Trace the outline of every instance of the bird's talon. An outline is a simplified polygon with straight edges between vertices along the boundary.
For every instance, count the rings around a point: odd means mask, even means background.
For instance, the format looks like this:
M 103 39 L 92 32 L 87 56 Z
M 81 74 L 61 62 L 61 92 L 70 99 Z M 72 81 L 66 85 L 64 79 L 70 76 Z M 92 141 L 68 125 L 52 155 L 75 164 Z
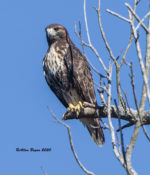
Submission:
M 83 105 L 81 101 L 80 100 L 76 106 L 71 103 L 70 102 L 68 109 L 67 107 L 67 111 L 76 112 L 77 116 L 78 116 L 80 112 L 83 107 Z
M 80 105 L 80 108 L 84 108 L 83 105 L 83 104 L 80 100 L 78 105 Z

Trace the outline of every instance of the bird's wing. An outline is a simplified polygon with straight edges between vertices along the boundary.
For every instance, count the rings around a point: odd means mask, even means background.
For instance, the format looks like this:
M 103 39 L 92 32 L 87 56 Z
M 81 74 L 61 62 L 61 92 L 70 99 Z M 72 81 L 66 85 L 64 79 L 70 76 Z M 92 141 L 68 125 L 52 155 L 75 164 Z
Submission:
M 89 67 L 87 60 L 86 60 L 85 56 L 83 56 L 79 50 L 75 47 L 73 43 L 72 43 L 68 49 L 67 56 L 66 54 L 66 59 L 69 60 L 68 62 L 70 70 L 69 75 L 71 75 L 71 76 L 73 83 L 74 86 L 80 96 L 82 97 L 83 101 L 90 102 L 88 103 L 96 104 L 96 100 L 94 86 L 93 80 L 90 68 Z

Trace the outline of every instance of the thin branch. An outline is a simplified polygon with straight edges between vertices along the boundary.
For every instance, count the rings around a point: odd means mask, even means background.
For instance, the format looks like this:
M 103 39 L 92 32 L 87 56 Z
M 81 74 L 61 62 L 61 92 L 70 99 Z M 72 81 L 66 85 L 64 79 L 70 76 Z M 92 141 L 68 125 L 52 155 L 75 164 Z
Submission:
M 117 62 L 117 60 L 114 56 L 112 52 L 112 50 L 109 45 L 105 36 L 105 35 L 102 25 L 101 19 L 100 6 L 100 0 L 98 2 L 98 8 L 96 10 L 98 17 L 99 26 L 101 33 L 102 37 L 108 52 L 111 58 L 115 64 L 116 68 L 116 78 L 117 82 L 116 80 L 117 86 L 117 91 L 119 99 L 119 103 L 120 101 L 122 105 L 124 108 L 124 101 L 120 91 L 120 77 L 119 72 L 120 74 L 120 68 Z M 122 60 L 123 60 L 121 64 L 122 65 L 125 59 L 127 53 L 130 46 L 130 44 L 129 44 Z M 129 43 L 131 43 L 130 41 Z
M 132 62 L 131 64 L 131 83 L 134 97 L 135 104 L 137 109 L 139 118 L 141 123 L 142 123 L 142 120 L 138 105 L 135 91 L 134 78 L 133 69 Z M 144 126 L 145 125 L 142 125 L 143 131 L 148 140 L 149 142 L 150 140 L 150 138 Z
M 75 33 L 79 39 L 82 47 L 83 55 L 85 55 L 85 51 L 83 42 L 82 38 L 82 34 L 81 31 L 82 33 L 81 28 L 81 24 L 79 20 L 79 32 L 77 31 L 77 27 L 76 23 L 74 23 L 75 27 Z
M 106 73 L 108 72 L 108 71 L 105 65 L 99 55 L 99 54 L 92 44 L 91 41 L 89 33 L 88 25 L 87 21 L 86 8 L 86 0 L 84 0 L 84 18 L 85 22 L 86 30 L 88 41 L 89 44 L 84 43 L 84 45 L 90 48 L 95 54 L 99 60 Z
M 137 6 L 141 0 L 137 0 L 135 4 Z
M 86 29 L 87 36 L 89 44 L 92 45 L 91 42 L 89 33 L 87 20 L 86 9 L 86 0 L 84 0 L 84 17 Z
M 138 36 L 135 30 L 135 28 L 132 20 L 131 23 L 130 22 L 132 30 L 134 37 L 136 48 L 137 53 L 140 65 L 140 66 L 142 73 L 144 81 L 144 83 L 146 90 L 147 95 L 149 103 L 150 105 L 150 92 L 149 88 L 148 81 L 145 70 L 145 68 L 142 56 L 140 44 L 138 40 Z M 130 13 L 129 12 L 130 20 L 132 17 Z
M 148 33 L 146 37 L 146 49 L 145 64 L 145 72 L 147 80 L 148 82 L 149 80 L 149 76 L 150 62 L 150 33 Z M 140 104 L 140 109 L 143 110 L 144 110 L 146 98 L 147 98 L 146 89 L 145 84 L 143 84 L 142 94 Z M 150 32 L 150 17 L 149 15 L 148 22 L 148 28 Z
M 121 88 L 121 89 L 124 95 L 127 106 L 130 112 L 131 116 L 134 116 L 131 110 L 130 111 L 130 106 L 128 100 L 126 92 L 124 91 L 122 87 Z
M 81 25 L 79 21 L 79 32 L 77 31 L 77 27 L 75 22 L 75 33 L 80 40 L 81 46 L 82 46 L 83 54 L 86 58 L 90 67 L 92 68 L 95 73 L 96 73 L 101 77 L 105 77 L 106 79 L 106 76 L 102 75 L 95 67 L 90 61 L 86 55 L 85 53 L 84 46 L 88 46 L 87 47 L 90 45 L 86 44 L 85 43 L 82 39 L 81 32 Z
M 115 131 L 112 123 L 111 116 L 111 83 L 112 77 L 111 79 L 112 75 L 112 66 L 110 63 L 109 68 L 109 72 L 108 87 L 108 104 L 107 102 L 108 107 L 107 105 L 108 120 L 110 130 L 111 136 L 112 145 L 114 153 L 116 157 L 124 167 L 126 167 L 123 157 L 119 152 L 116 145 Z
M 96 11 L 98 16 L 99 28 L 104 42 L 108 52 L 111 58 L 114 62 L 117 66 L 117 62 L 116 59 L 113 54 L 111 49 L 107 41 L 103 28 L 101 20 L 100 5 L 100 0 L 98 0 L 98 8 L 95 8 Z
M 127 169 L 130 175 L 137 175 L 136 171 L 133 168 L 131 162 L 131 157 L 134 146 L 138 135 L 139 131 L 141 125 L 141 121 L 140 122 L 138 121 L 137 121 L 132 135 L 130 143 L 126 150 L 126 157 Z M 137 103 L 135 92 L 134 85 L 133 75 L 132 64 L 131 66 L 131 83 L 133 88 L 131 89 L 133 89 L 134 97 L 136 105 L 138 116 L 139 118 L 140 116 L 139 109 Z M 131 29 L 133 33 L 134 38 L 136 37 L 134 32 L 133 31 L 134 23 L 134 19 L 130 14 L 129 12 L 129 16 L 131 27 Z M 137 4 L 141 1 L 137 1 L 135 0 L 134 3 L 134 10 L 132 10 L 133 12 L 134 14 L 136 9 Z M 134 17 L 136 18 L 135 15 Z M 139 119 L 141 120 L 141 118 Z
M 119 66 L 120 68 L 122 66 L 125 61 L 125 59 L 126 57 L 132 42 L 133 38 L 133 34 L 134 33 L 130 32 L 130 36 L 128 44 L 122 58 L 120 63 Z
M 128 123 L 115 131 L 120 132 L 118 131 L 122 130 L 129 127 L 133 126 L 135 123 Z
M 115 12 L 111 10 L 107 9 L 106 11 L 111 14 L 129 23 L 130 21 L 130 20 L 126 18 Z
M 146 50 L 145 65 L 145 69 L 147 80 L 148 81 L 149 81 L 149 77 L 150 61 L 150 33 L 147 33 L 146 40 L 147 38 L 146 43 Z M 146 88 L 144 83 L 143 85 L 142 94 L 140 103 L 140 107 L 141 111 L 143 111 L 145 106 L 146 96 Z M 145 127 L 143 126 L 145 125 L 142 125 L 143 131 L 148 140 L 150 141 L 150 137 L 147 132 Z M 148 28 L 150 32 L 150 15 L 148 18 Z
M 149 33 L 149 30 L 148 29 L 143 22 L 141 22 L 141 20 L 137 14 L 136 14 L 128 3 L 125 3 L 125 4 L 130 11 L 132 13 L 139 23 L 140 23 L 142 24 L 141 25 L 146 32 Z
M 121 102 L 121 104 L 124 109 L 124 111 L 126 111 L 126 107 L 123 97 L 121 93 L 121 91 L 120 86 L 121 88 L 120 81 L 120 68 L 122 68 L 117 65 L 116 68 L 116 81 L 117 93 L 119 100 L 119 106 Z
M 40 167 L 43 173 L 43 175 L 48 175 L 45 171 L 43 167 L 42 166 Z
M 122 95 L 121 92 L 120 87 L 121 89 L 120 76 L 120 70 L 122 66 L 125 61 L 126 56 L 131 45 L 133 38 L 132 29 L 130 33 L 130 38 L 126 49 L 119 65 L 116 65 L 116 76 L 117 90 L 117 94 L 119 99 L 119 103 L 121 103 L 121 104 L 125 111 L 126 111 L 126 105 Z M 134 22 L 134 18 L 130 18 L 130 21 Z M 136 8 L 136 5 L 134 5 L 134 12 Z
M 108 96 L 108 91 L 106 86 L 104 86 L 100 85 L 100 87 Z
M 101 101 L 101 102 L 105 107 L 106 105 L 106 101 L 102 91 L 101 92 L 98 88 L 97 90 L 98 91 Z
M 136 95 L 135 89 L 134 78 L 133 68 L 133 64 L 131 62 L 130 66 L 131 64 L 130 69 L 131 67 L 131 76 L 130 76 L 131 78 L 131 82 L 133 94 L 135 104 L 138 114 L 140 121 L 142 120 L 140 116 L 140 113 L 137 100 Z
M 139 131 L 141 125 L 140 122 L 137 122 L 134 128 L 134 132 L 133 132 L 129 146 L 127 146 L 126 154 L 126 158 L 128 170 L 131 175 L 137 175 L 136 171 L 132 168 L 131 159 L 132 152 L 137 138 Z
M 146 130 L 147 129 L 143 126 L 145 125 L 142 125 L 143 131 L 145 135 L 148 140 L 149 141 L 150 141 L 150 137 Z
M 100 120 L 104 126 L 104 127 L 101 128 L 105 129 L 109 129 L 109 127 L 107 123 L 100 119 Z
M 137 31 L 140 26 L 141 26 L 144 21 L 150 14 L 150 12 L 148 12 L 140 21 L 135 29 Z M 147 33 L 150 33 L 150 32 L 149 28 Z
M 53 118 L 54 118 L 56 122 L 64 126 L 64 128 L 65 126 L 68 132 L 69 140 L 69 141 L 71 149 L 76 161 L 80 167 L 86 174 L 90 175 L 94 175 L 94 173 L 87 170 L 80 161 L 74 148 L 72 139 L 71 132 L 69 125 L 66 124 L 58 119 L 54 113 L 53 113 L 49 107 L 48 106 L 49 111 L 50 111 Z
M 121 122 L 119 111 L 118 107 L 117 102 L 118 101 L 114 100 L 118 115 L 119 128 L 121 143 L 121 148 L 123 156 L 124 162 L 125 163 L 127 172 L 128 172 L 128 168 L 127 170 L 128 166 L 127 168 L 126 155 L 124 143 L 124 140 L 122 131 Z
M 86 55 L 86 58 L 90 66 L 94 71 L 96 73 L 101 77 L 106 78 L 106 76 L 105 76 L 98 71 L 90 61 Z

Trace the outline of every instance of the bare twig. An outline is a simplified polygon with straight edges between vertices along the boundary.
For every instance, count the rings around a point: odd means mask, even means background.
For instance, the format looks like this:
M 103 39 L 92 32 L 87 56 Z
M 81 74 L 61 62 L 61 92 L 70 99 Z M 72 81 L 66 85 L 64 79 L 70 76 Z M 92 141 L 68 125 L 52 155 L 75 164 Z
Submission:
M 83 54 L 86 58 L 90 67 L 92 68 L 95 73 L 96 73 L 101 77 L 107 77 L 103 75 L 95 68 L 95 67 L 90 61 L 85 53 L 84 46 L 89 44 L 85 44 L 85 43 L 82 38 L 81 33 L 81 25 L 79 21 L 79 33 L 77 30 L 77 26 L 75 22 L 75 33 L 80 40 L 81 46 L 82 46 Z
M 145 135 L 148 140 L 149 141 L 150 141 L 150 137 L 146 130 L 147 129 L 143 126 L 145 125 L 142 125 L 143 131 Z
M 130 175 L 137 175 L 136 171 L 132 168 L 131 159 L 132 152 L 137 138 L 139 131 L 141 125 L 140 122 L 137 122 L 135 126 L 134 131 L 132 135 L 132 136 L 129 146 L 127 146 L 126 154 L 126 158 L 128 170 Z
M 130 64 L 131 72 L 131 83 L 134 97 L 135 104 L 137 109 L 139 118 L 141 123 L 142 123 L 142 120 L 140 112 L 143 108 L 139 111 L 139 109 L 136 96 L 135 89 L 134 81 L 133 68 L 132 63 Z M 150 141 L 150 138 L 144 126 L 145 125 L 142 125 L 143 131 L 148 140 Z
M 123 93 L 125 98 L 126 104 L 130 112 L 131 116 L 133 116 L 133 114 L 131 110 L 130 111 L 130 106 L 128 100 L 126 92 L 122 89 L 124 88 L 121 88 L 121 89 Z
M 132 30 L 134 37 L 136 48 L 137 53 L 140 65 L 140 66 L 142 73 L 145 87 L 149 103 L 150 105 L 150 92 L 148 82 L 147 76 L 146 75 L 145 68 L 142 56 L 140 44 L 138 40 L 138 36 L 136 30 L 135 32 L 135 28 L 132 20 L 131 23 L 130 22 Z M 130 13 L 129 12 L 130 20 L 132 17 Z
M 130 69 L 131 67 L 131 77 L 130 75 L 131 79 L 131 82 L 133 93 L 134 100 L 135 104 L 138 114 L 140 121 L 141 121 L 140 113 L 137 100 L 136 95 L 135 88 L 134 79 L 133 66 L 131 62 L 130 66 L 131 64 Z
M 109 68 L 109 72 L 108 87 L 108 104 L 107 102 L 108 107 L 107 105 L 108 120 L 110 130 L 111 136 L 112 145 L 114 153 L 116 157 L 124 167 L 126 167 L 123 156 L 120 154 L 117 148 L 116 144 L 115 131 L 112 123 L 111 116 L 111 82 L 112 78 L 111 80 L 112 74 L 112 66 L 110 63 Z
M 136 96 L 135 88 L 134 81 L 134 77 L 132 63 L 131 64 L 131 82 L 133 93 L 134 99 L 138 114 L 140 121 L 142 124 L 141 111 L 140 113 L 139 109 Z M 142 126 L 144 133 L 149 141 L 150 141 L 150 138 L 143 124 Z
M 104 126 L 104 127 L 101 128 L 105 129 L 109 129 L 109 127 L 107 123 L 100 119 L 100 120 Z
M 143 24 L 144 20 L 150 15 L 150 12 L 148 12 L 140 21 L 135 29 L 137 31 L 139 27 Z M 150 32 L 149 28 L 147 33 L 149 33 Z
M 99 24 L 102 36 L 107 49 L 110 55 L 110 56 L 114 62 L 116 67 L 116 82 L 117 92 L 119 100 L 119 101 L 122 105 L 124 108 L 125 110 L 125 104 L 123 98 L 121 94 L 120 87 L 120 69 L 124 62 L 127 54 L 132 42 L 133 36 L 132 32 L 131 31 L 129 42 L 125 51 L 121 60 L 120 64 L 117 63 L 117 58 L 116 60 L 112 53 L 112 51 L 107 41 L 104 33 L 103 30 L 101 22 L 100 11 L 100 0 L 99 2 L 98 8 L 97 10 L 99 22 Z M 128 22 L 129 22 L 131 21 L 127 19 L 114 12 L 110 13 Z M 110 12 L 112 11 L 108 10 L 106 11 Z
M 137 175 L 136 171 L 133 169 L 131 161 L 132 150 L 133 150 L 135 144 L 139 131 L 141 125 L 141 121 L 138 120 L 136 123 L 133 134 L 132 135 L 130 143 L 126 150 L 126 157 L 127 169 L 130 175 Z M 131 65 L 131 82 L 134 95 L 134 99 L 136 106 L 139 119 L 141 120 L 140 115 L 139 109 L 138 106 L 136 97 L 134 83 L 133 74 L 132 63 Z M 133 35 L 135 39 L 135 34 L 134 32 L 136 31 L 133 32 L 134 23 L 134 19 L 130 14 L 129 12 L 129 16 L 131 27 L 133 34 Z M 133 11 L 132 9 L 133 13 L 135 13 L 136 6 L 138 3 L 139 2 L 135 0 L 134 3 L 134 9 Z
M 135 3 L 136 6 L 139 4 L 140 0 L 137 0 Z
M 123 126 L 119 129 L 115 130 L 118 132 L 121 130 L 122 130 L 129 127 L 133 126 L 135 123 L 127 123 L 127 124 Z
M 120 116 L 118 107 L 117 102 L 118 101 L 114 100 L 118 115 L 119 127 L 120 136 L 121 142 L 121 148 L 123 156 L 124 162 L 125 163 L 127 172 L 128 172 L 128 168 L 127 170 L 128 166 L 127 168 L 126 155 L 124 143 L 124 140 L 122 130 Z
M 106 102 L 105 98 L 103 94 L 103 92 L 101 92 L 98 88 L 97 90 L 101 99 L 101 103 L 105 106 L 106 106 Z
M 145 69 L 147 80 L 148 81 L 149 81 L 149 77 L 150 61 L 150 33 L 147 33 L 146 39 L 147 37 L 146 46 L 146 50 L 145 65 Z M 144 83 L 143 85 L 142 94 L 140 104 L 140 110 L 143 111 L 145 106 L 146 98 L 146 88 Z M 142 125 L 143 131 L 148 140 L 150 141 L 150 137 L 147 132 L 145 127 L 143 126 L 145 125 Z M 150 32 L 150 15 L 148 18 L 148 29 Z
M 48 175 L 45 171 L 43 167 L 42 166 L 40 167 L 43 173 L 43 175 Z
M 105 76 L 98 71 L 95 67 L 90 61 L 86 55 L 86 58 L 90 66 L 94 71 L 96 73 L 101 77 L 105 77 L 106 79 L 106 76 Z
M 132 42 L 133 38 L 133 34 L 134 33 L 130 32 L 130 36 L 128 44 L 122 58 L 120 63 L 119 66 L 120 68 L 122 66 L 125 61 L 125 59 L 126 57 Z
M 148 82 L 149 80 L 149 76 L 150 62 L 150 33 L 148 33 L 146 37 L 146 50 L 145 65 L 145 72 L 147 80 Z M 144 83 L 143 85 L 142 94 L 140 104 L 140 109 L 143 110 L 144 110 L 146 98 L 147 98 L 146 92 L 146 88 Z M 149 15 L 148 22 L 148 28 L 150 32 L 150 17 Z
M 54 118 L 56 122 L 64 126 L 64 128 L 65 126 L 68 132 L 69 140 L 69 141 L 71 149 L 76 161 L 80 167 L 86 174 L 90 175 L 94 175 L 94 173 L 87 170 L 80 161 L 74 148 L 72 139 L 71 132 L 69 125 L 66 124 L 58 119 L 54 113 L 53 113 L 49 107 L 48 106 L 49 111 L 50 111 L 53 118 Z
M 84 43 L 84 45 L 90 48 L 93 52 L 94 54 L 95 52 L 95 54 L 99 60 L 101 64 L 105 71 L 105 72 L 109 72 L 108 71 L 105 65 L 99 55 L 99 54 L 92 44 L 91 41 L 89 33 L 88 25 L 87 21 L 86 8 L 86 0 L 84 0 L 84 18 L 85 22 L 86 30 L 88 41 L 89 44 Z
M 98 8 L 95 8 L 96 12 L 97 12 L 98 18 L 99 28 L 104 42 L 108 52 L 111 58 L 114 62 L 117 66 L 117 62 L 116 59 L 113 54 L 111 49 L 107 41 L 103 28 L 101 20 L 100 5 L 100 0 L 98 0 Z
M 126 18 L 115 12 L 108 9 L 106 11 L 111 14 L 127 22 L 130 22 L 130 20 Z
M 79 33 L 77 30 L 77 26 L 75 22 L 75 33 L 80 40 L 81 45 L 82 47 L 83 55 L 85 55 L 84 42 L 82 39 L 82 35 L 81 31 L 82 33 L 81 28 L 81 24 L 79 20 Z
M 149 31 L 147 27 L 145 25 L 141 20 L 137 14 L 136 14 L 128 3 L 125 3 L 125 4 L 127 7 L 137 20 L 146 32 L 149 33 Z

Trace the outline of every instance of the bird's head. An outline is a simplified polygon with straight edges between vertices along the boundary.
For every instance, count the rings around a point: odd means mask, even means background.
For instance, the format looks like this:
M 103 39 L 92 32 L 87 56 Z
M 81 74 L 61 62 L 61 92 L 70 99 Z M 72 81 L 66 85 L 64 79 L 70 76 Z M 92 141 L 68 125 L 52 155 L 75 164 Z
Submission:
M 48 43 L 50 45 L 57 40 L 63 39 L 67 39 L 67 34 L 68 36 L 67 30 L 62 25 L 56 24 L 52 24 L 48 26 L 47 26 L 45 30 L 46 30 L 46 34 Z

